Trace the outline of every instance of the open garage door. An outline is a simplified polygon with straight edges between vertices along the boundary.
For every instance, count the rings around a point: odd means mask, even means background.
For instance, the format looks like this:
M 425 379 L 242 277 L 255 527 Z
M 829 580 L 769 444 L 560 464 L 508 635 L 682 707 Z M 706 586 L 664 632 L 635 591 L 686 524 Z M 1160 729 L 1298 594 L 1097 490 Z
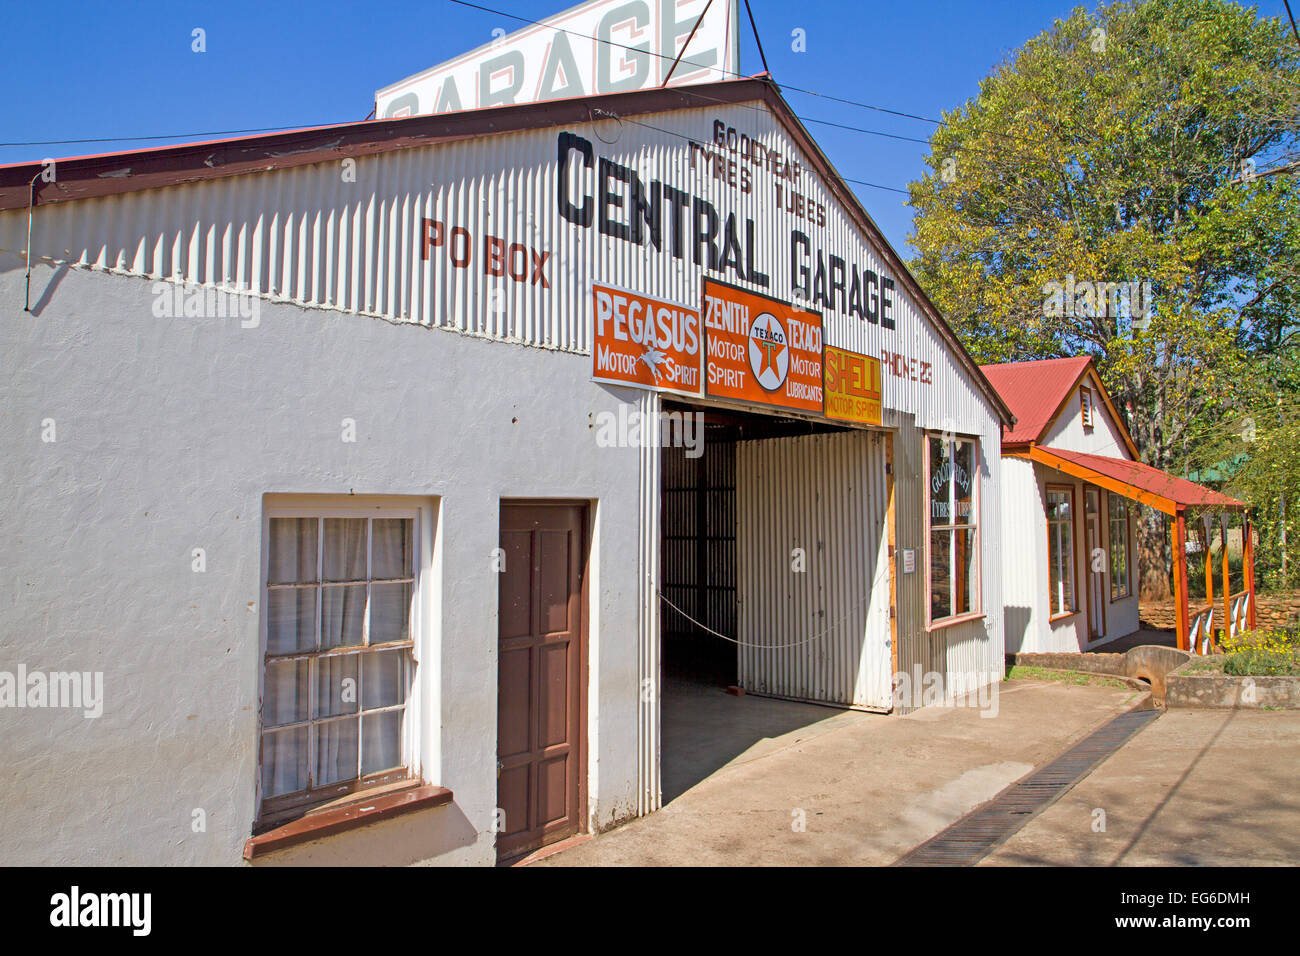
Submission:
M 886 435 L 861 431 L 844 432 L 739 442 L 736 447 L 736 533 L 739 655 L 739 679 L 747 692 L 882 711 L 891 707 L 890 589 L 886 516 L 887 508 Z

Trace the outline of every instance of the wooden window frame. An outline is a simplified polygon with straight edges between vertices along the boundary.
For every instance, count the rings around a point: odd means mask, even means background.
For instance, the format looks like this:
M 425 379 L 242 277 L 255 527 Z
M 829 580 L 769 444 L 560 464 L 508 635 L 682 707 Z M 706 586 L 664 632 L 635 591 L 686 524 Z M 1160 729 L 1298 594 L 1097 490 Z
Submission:
M 1070 497 L 1070 516 L 1069 523 L 1071 534 L 1069 554 L 1071 565 L 1071 583 L 1069 609 L 1057 614 L 1054 609 L 1055 595 L 1052 586 L 1052 520 L 1048 507 L 1044 509 L 1047 542 L 1046 556 L 1048 565 L 1047 579 L 1049 604 L 1049 624 L 1075 616 L 1079 613 L 1078 593 L 1077 554 L 1077 545 L 1078 541 L 1077 528 L 1076 486 L 1072 484 L 1048 483 L 1045 486 L 1045 495 L 1049 496 L 1054 491 L 1066 491 Z
M 1129 499 L 1108 490 L 1107 495 L 1107 543 L 1109 590 L 1109 603 L 1113 604 L 1129 599 L 1133 596 L 1132 579 L 1132 548 L 1131 533 L 1132 517 Z M 1124 525 L 1123 544 L 1125 559 L 1124 592 L 1121 596 L 1115 594 L 1115 577 L 1113 561 L 1113 534 L 1116 521 L 1110 514 L 1110 503 L 1113 499 L 1123 502 L 1124 514 L 1123 521 Z
M 925 579 L 925 628 L 928 633 L 970 621 L 982 619 L 985 615 L 983 608 L 981 536 L 982 518 L 982 444 L 978 436 L 963 434 L 952 434 L 946 438 L 943 432 L 928 430 L 923 433 L 923 507 Z M 932 604 L 933 588 L 931 559 L 933 531 L 954 531 L 967 529 L 973 530 L 972 547 L 974 554 L 974 588 L 976 607 L 970 611 L 937 619 L 932 618 Z M 930 440 L 935 439 L 950 442 L 970 442 L 974 447 L 972 459 L 973 482 L 971 512 L 974 518 L 973 523 L 952 523 L 935 526 L 931 520 L 932 505 Z
M 1097 411 L 1092 389 L 1085 386 L 1080 388 L 1081 422 L 1085 431 L 1090 431 L 1095 428 Z
M 324 497 L 318 502 L 271 504 L 264 508 L 260 576 L 261 604 L 259 654 L 259 698 L 254 835 L 260 834 L 329 806 L 365 798 L 369 793 L 419 784 L 417 722 L 411 719 L 415 709 L 411 706 L 418 682 L 418 656 L 422 575 L 422 508 L 414 501 L 343 502 Z M 266 732 L 262 712 L 268 664 L 294 660 L 309 660 L 307 719 L 271 728 L 278 731 L 307 726 L 307 749 L 310 762 L 316 725 L 354 719 L 358 722 L 358 777 L 268 798 L 262 791 L 263 745 Z M 311 587 L 323 590 L 324 523 L 327 519 L 367 519 L 366 581 L 328 582 L 329 586 L 367 585 L 367 604 L 362 630 L 362 644 L 319 650 L 323 612 L 319 595 L 316 604 L 315 635 L 318 649 L 273 655 L 268 653 L 269 629 L 269 593 L 273 590 L 299 590 Z M 358 710 L 353 714 L 321 719 L 312 717 L 317 690 L 314 661 L 353 654 L 363 657 L 404 649 L 405 696 L 401 704 Z M 382 579 L 381 583 L 411 583 L 407 639 L 371 644 L 369 628 L 374 519 L 403 519 L 411 521 L 411 578 Z M 269 581 L 272 520 L 286 518 L 317 519 L 316 582 L 310 585 L 272 585 Z M 363 752 L 361 723 L 364 714 L 375 714 L 402 711 L 401 765 L 362 775 Z M 358 691 L 364 684 L 364 660 L 358 660 Z

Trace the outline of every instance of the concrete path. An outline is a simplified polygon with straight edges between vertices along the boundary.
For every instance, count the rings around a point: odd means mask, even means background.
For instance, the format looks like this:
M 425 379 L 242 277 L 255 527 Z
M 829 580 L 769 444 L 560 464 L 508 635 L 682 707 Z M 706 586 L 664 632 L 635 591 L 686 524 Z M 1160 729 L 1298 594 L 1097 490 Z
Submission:
M 679 697 L 673 733 L 665 709 L 665 766 L 672 767 L 674 754 L 689 765 L 670 777 L 675 787 L 694 777 L 699 780 L 656 813 L 530 864 L 537 866 L 578 865 L 881 865 L 890 863 L 1129 706 L 1137 694 L 1128 688 L 1064 686 L 1058 682 L 1017 681 L 1001 685 L 996 716 L 984 717 L 973 707 L 930 707 L 904 717 L 879 716 L 699 690 L 708 699 L 693 705 Z M 723 740 L 722 754 L 748 738 L 752 743 L 723 762 L 706 741 Z M 754 739 L 755 727 L 778 727 L 780 734 Z
M 981 865 L 1300 865 L 1300 711 L 1237 711 L 1173 709 L 1151 724 L 1076 786 L 986 858 Z M 1097 809 L 1105 812 L 1105 832 L 1093 831 Z

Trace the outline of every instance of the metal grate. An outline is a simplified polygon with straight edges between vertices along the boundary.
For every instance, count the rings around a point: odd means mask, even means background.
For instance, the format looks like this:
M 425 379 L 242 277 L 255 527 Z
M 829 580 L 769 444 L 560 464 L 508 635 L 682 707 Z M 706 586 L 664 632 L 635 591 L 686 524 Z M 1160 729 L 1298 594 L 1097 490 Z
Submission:
M 1118 716 L 1085 738 L 1049 764 L 1004 791 L 896 861 L 896 866 L 967 866 L 975 863 L 1021 828 L 1038 813 L 1052 804 L 1118 749 L 1132 736 L 1161 714 L 1160 709 L 1133 710 Z

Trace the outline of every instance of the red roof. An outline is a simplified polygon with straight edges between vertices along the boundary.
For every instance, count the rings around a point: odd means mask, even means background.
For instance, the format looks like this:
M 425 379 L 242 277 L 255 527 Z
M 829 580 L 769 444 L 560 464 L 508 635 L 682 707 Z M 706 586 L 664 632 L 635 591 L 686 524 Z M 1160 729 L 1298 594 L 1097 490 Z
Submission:
M 1091 357 L 1080 356 L 980 366 L 982 371 L 1017 419 L 1017 423 L 1003 434 L 1003 445 L 1022 444 L 1040 440 L 1071 390 L 1078 382 L 1091 362 Z
M 1041 448 L 1037 449 L 1107 477 L 1160 497 L 1178 506 L 1187 506 L 1243 509 L 1247 506 L 1240 501 L 1193 482 L 1166 473 L 1141 462 L 1065 450 L 1057 447 Z

